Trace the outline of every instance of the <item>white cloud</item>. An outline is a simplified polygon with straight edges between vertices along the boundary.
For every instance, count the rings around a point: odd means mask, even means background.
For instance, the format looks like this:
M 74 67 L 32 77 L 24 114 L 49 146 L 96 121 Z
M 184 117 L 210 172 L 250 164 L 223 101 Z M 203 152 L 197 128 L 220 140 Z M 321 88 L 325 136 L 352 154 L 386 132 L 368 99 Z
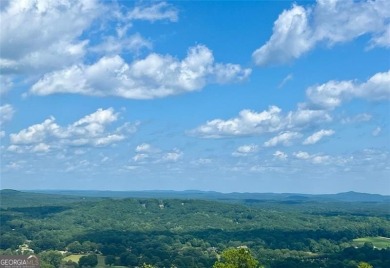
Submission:
M 257 145 L 253 144 L 248 144 L 250 145 L 243 145 L 238 147 L 235 152 L 232 153 L 233 156 L 246 156 L 258 152 L 259 148 Z
M 121 141 L 125 139 L 125 135 L 111 134 L 109 135 L 104 137 L 98 138 L 95 140 L 93 144 L 97 146 L 106 146 L 113 143 Z
M 328 163 L 330 160 L 330 156 L 324 155 L 317 155 L 319 154 L 312 155 L 306 152 L 300 151 L 298 152 L 294 152 L 293 154 L 297 159 L 310 161 L 311 163 L 315 164 L 319 164 Z
M 137 152 L 142 152 L 149 153 L 155 151 L 150 144 L 145 143 L 141 143 L 143 144 L 138 145 L 135 150 Z
M 250 110 L 242 110 L 237 117 L 228 120 L 216 119 L 210 121 L 189 132 L 194 135 L 206 138 L 218 138 L 228 136 L 237 136 L 252 135 L 278 131 L 282 128 L 282 124 L 283 119 L 281 115 L 281 109 L 275 106 L 271 106 L 269 109 L 258 113 Z
M 291 9 L 283 11 L 275 22 L 272 35 L 268 42 L 254 52 L 252 56 L 256 64 L 260 65 L 275 64 L 282 64 L 298 58 L 315 47 L 318 43 L 323 42 L 330 46 L 338 43 L 350 41 L 358 37 L 366 34 L 371 36 L 370 47 L 381 46 L 386 47 L 390 47 L 390 33 L 389 29 L 390 7 L 388 0 L 366 1 L 340 0 L 318 0 L 314 6 L 305 7 L 294 4 Z
M 330 157 L 326 155 L 316 155 L 318 156 L 313 156 L 311 160 L 313 162 L 311 163 L 318 164 L 322 164 L 328 162 L 330 159 Z
M 249 110 L 242 110 L 237 117 L 226 120 L 218 119 L 211 120 L 189 132 L 189 134 L 205 138 L 219 138 L 233 136 L 237 136 L 260 135 L 266 133 L 271 133 L 295 129 L 299 130 L 322 122 L 328 122 L 332 120 L 329 114 L 323 110 L 312 110 L 299 106 L 297 110 L 288 112 L 287 114 L 283 114 L 281 109 L 276 106 L 270 106 L 267 111 L 257 112 Z
M 7 151 L 17 153 L 23 153 L 25 151 L 23 147 L 18 145 L 10 145 L 9 147 L 8 145 Z M 29 149 L 32 147 L 27 148 Z
M 32 152 L 48 152 L 50 149 L 50 145 L 48 145 L 44 143 L 40 143 L 36 145 L 32 148 Z
M 184 153 L 180 150 L 176 148 L 173 149 L 169 151 L 162 151 L 162 150 L 147 143 L 143 143 L 139 145 L 135 148 L 136 155 L 132 157 L 133 162 L 138 162 L 142 164 L 153 164 L 167 162 L 176 162 L 183 157 Z
M 137 6 L 127 14 L 127 18 L 131 20 L 145 20 L 153 22 L 159 20 L 168 20 L 172 22 L 176 22 L 178 19 L 178 10 L 169 4 L 165 2 L 159 2 L 161 3 L 154 4 L 150 6 Z
M 90 51 L 107 55 L 115 55 L 120 54 L 124 51 L 129 51 L 138 54 L 140 50 L 145 49 L 152 49 L 152 43 L 144 38 L 138 33 L 132 35 L 128 37 L 127 36 L 123 37 L 117 36 L 119 37 L 110 36 L 106 37 L 102 42 L 97 45 L 93 46 L 89 49 Z
M 296 158 L 301 159 L 309 159 L 310 157 L 310 155 L 306 152 L 300 151 L 298 152 L 294 152 L 293 154 Z
M 292 140 L 300 138 L 302 136 L 300 133 L 296 132 L 291 132 L 287 131 L 289 132 L 283 132 L 267 141 L 264 144 L 265 147 L 273 147 L 278 145 L 281 144 L 285 146 L 291 145 L 292 144 Z
M 1 14 L 2 22 L 0 26 L 0 46 L 2 50 L 0 61 L 0 67 L 3 73 L 40 73 L 72 65 L 83 61 L 89 52 L 96 52 L 112 54 L 117 54 L 126 51 L 136 52 L 142 48 L 151 48 L 151 43 L 143 38 L 138 34 L 129 35 L 127 32 L 134 20 L 144 20 L 152 22 L 159 20 L 178 21 L 178 11 L 171 5 L 164 2 L 138 5 L 131 9 L 122 5 L 96 0 L 65 0 L 57 1 L 37 0 L 33 1 L 27 0 L 14 0 L 1 7 Z M 111 34 L 116 31 L 116 36 Z M 84 35 L 87 31 L 89 35 Z
M 3 73 L 0 77 L 0 96 L 5 95 L 13 86 L 13 82 L 11 76 L 3 75 Z
M 0 131 L 0 139 L 5 137 L 6 133 L 5 135 L 5 131 Z
M 43 123 L 39 124 L 36 124 L 31 126 L 26 129 L 21 130 L 19 133 L 15 134 L 16 133 L 10 134 L 10 139 L 13 144 L 28 144 L 37 143 L 41 142 L 46 139 L 48 135 L 53 135 L 53 136 L 59 133 L 60 133 L 59 128 L 59 127 L 55 122 L 54 124 L 55 119 L 52 117 L 48 119 L 46 119 Z
M 40 71 L 43 69 L 48 69 L 65 66 L 73 63 L 83 58 L 88 41 L 79 39 L 83 32 L 90 27 L 93 20 L 102 12 L 103 8 L 97 1 L 91 0 L 81 0 L 45 1 L 41 0 L 35 1 L 22 0 L 20 1 L 11 1 L 1 12 L 2 22 L 0 28 L 0 45 L 2 49 L 0 63 L 0 67 L 3 72 L 7 72 L 18 73 L 26 71 Z
M 277 151 L 272 155 L 276 158 L 282 160 L 284 160 L 288 158 L 288 155 L 287 154 L 283 152 L 278 150 L 279 151 Z
M 8 104 L 3 104 L 5 105 L 0 106 L 0 112 L 1 116 L 0 118 L 0 122 L 4 122 L 8 121 L 12 119 L 14 113 L 14 109 L 12 105 Z
M 319 131 L 314 133 L 310 136 L 306 138 L 303 142 L 304 145 L 308 145 L 317 143 L 319 141 L 324 137 L 328 136 L 332 136 L 335 132 L 332 130 L 321 130 Z
M 378 73 L 369 78 L 366 83 L 357 83 L 353 81 L 330 81 L 324 84 L 308 88 L 306 94 L 311 103 L 320 107 L 327 109 L 333 109 L 341 105 L 342 102 L 350 100 L 354 98 L 361 98 L 374 101 L 383 100 L 390 100 L 390 71 Z
M 268 42 L 253 53 L 253 59 L 257 65 L 266 65 L 272 63 L 285 63 L 300 56 L 307 51 L 313 46 L 313 42 L 311 39 L 312 33 L 308 23 L 308 15 L 306 10 L 300 6 L 294 5 L 292 9 L 283 12 L 275 22 L 273 29 L 273 34 Z
M 297 109 L 297 110 L 289 112 L 285 119 L 286 123 L 286 128 L 291 129 L 298 128 L 302 128 L 313 125 L 314 124 L 333 121 L 331 116 L 330 116 L 326 110 L 322 110 L 305 108 L 304 105 L 299 105 Z
M 176 162 L 183 157 L 183 152 L 178 149 L 174 149 L 173 151 L 165 153 L 162 158 L 161 161 L 166 162 Z
M 214 63 L 214 58 L 211 51 L 206 46 L 199 45 L 189 49 L 187 56 L 183 60 L 179 60 L 169 55 L 161 55 L 153 53 L 143 59 L 135 61 L 129 64 L 124 61 L 119 55 L 114 56 L 104 57 L 92 65 L 78 64 L 62 70 L 49 73 L 32 86 L 30 93 L 40 95 L 47 95 L 57 93 L 75 93 L 96 96 L 116 96 L 133 99 L 148 99 L 159 98 L 177 94 L 199 90 L 209 83 L 224 83 L 238 81 L 245 79 L 250 73 L 250 69 L 243 69 L 239 65 Z
M 362 114 L 358 114 L 352 117 L 348 117 L 342 118 L 341 123 L 346 124 L 353 123 L 366 122 L 371 120 L 372 119 L 372 115 L 365 113 L 360 113 Z
M 132 159 L 136 162 L 138 162 L 146 159 L 150 156 L 147 154 L 143 153 L 139 153 L 135 155 Z
M 360 98 L 373 101 L 390 100 L 390 71 L 378 73 L 369 78 L 366 82 L 360 84 L 353 81 L 330 81 L 321 85 L 309 87 L 306 91 L 308 102 L 299 104 L 296 110 L 283 114 L 281 109 L 276 106 L 270 106 L 268 110 L 257 112 L 246 109 L 241 111 L 238 116 L 227 120 L 219 119 L 215 119 L 208 121 L 204 124 L 190 131 L 189 134 L 204 138 L 218 138 L 236 136 L 260 135 L 266 133 L 272 133 L 280 131 L 285 131 L 300 130 L 317 125 L 324 122 L 329 122 L 333 120 L 329 112 L 339 106 L 345 101 L 355 98 Z M 346 124 L 352 120 L 357 121 L 365 121 L 370 120 L 371 116 L 366 114 L 362 114 L 352 118 L 348 118 L 341 121 Z M 274 139 L 267 142 L 270 147 L 276 140 Z M 305 143 L 309 145 L 313 137 Z
M 82 118 L 74 123 L 73 125 L 74 127 L 83 126 L 87 126 L 87 128 L 92 129 L 92 127 L 97 127 L 101 126 L 115 122 L 118 118 L 118 113 L 114 113 L 114 109 L 112 108 L 111 108 L 104 110 L 100 108 L 95 112 Z
M 0 106 L 0 126 L 6 122 L 11 120 L 13 116 L 15 111 L 12 105 L 8 104 L 5 104 Z
M 8 149 L 9 151 L 20 152 L 24 151 L 41 152 L 46 152 L 53 148 L 59 148 L 62 146 L 95 146 L 93 147 L 106 146 L 121 141 L 126 138 L 127 128 L 119 128 L 113 132 L 107 130 L 108 126 L 118 120 L 118 113 L 115 113 L 113 109 L 109 108 L 110 109 L 99 109 L 95 112 L 82 118 L 67 126 L 63 127 L 57 124 L 54 117 L 50 117 L 40 124 L 35 124 L 16 133 L 10 134 L 11 145 Z

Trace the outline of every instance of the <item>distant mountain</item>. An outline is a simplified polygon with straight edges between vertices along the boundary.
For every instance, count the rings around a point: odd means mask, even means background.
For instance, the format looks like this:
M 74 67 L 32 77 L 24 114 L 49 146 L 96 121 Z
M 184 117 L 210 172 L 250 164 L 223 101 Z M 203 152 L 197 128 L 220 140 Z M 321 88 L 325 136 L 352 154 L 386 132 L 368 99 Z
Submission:
M 0 191 L 0 208 L 15 207 L 40 206 L 46 205 L 50 204 L 51 205 L 61 204 L 74 202 L 85 201 L 90 201 L 99 200 L 102 198 L 91 198 L 75 195 L 65 195 L 53 193 L 49 191 L 45 192 L 19 191 L 10 189 L 4 189 Z
M 336 194 L 320 195 L 318 195 L 318 197 L 322 197 L 326 199 L 341 201 L 348 202 L 390 202 L 390 196 L 387 196 L 376 194 L 359 193 L 359 192 L 350 191 L 348 192 L 340 193 Z
M 321 194 L 317 195 L 311 194 L 283 193 L 222 193 L 211 191 L 199 191 L 195 190 L 181 191 L 169 191 L 164 190 L 150 191 L 109 191 L 87 190 L 35 190 L 33 191 L 24 191 L 30 193 L 37 193 L 67 196 L 89 197 L 102 198 L 112 198 L 116 199 L 129 198 L 143 198 L 186 199 L 218 200 L 225 201 L 240 201 L 251 200 L 248 202 L 265 201 L 294 202 L 390 202 L 390 196 L 375 194 L 353 192 L 349 192 L 334 194 Z M 3 191 L 11 193 L 15 190 L 1 190 L 1 196 Z

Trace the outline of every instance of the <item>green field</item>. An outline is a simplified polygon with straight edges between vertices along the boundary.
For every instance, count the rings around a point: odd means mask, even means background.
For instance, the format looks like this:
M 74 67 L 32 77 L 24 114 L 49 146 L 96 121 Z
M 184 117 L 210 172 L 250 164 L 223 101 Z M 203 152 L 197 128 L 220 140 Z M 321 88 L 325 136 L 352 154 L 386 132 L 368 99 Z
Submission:
M 390 247 L 390 238 L 382 237 L 363 237 L 365 238 L 361 238 L 355 239 L 353 241 L 355 246 L 361 247 L 362 246 L 367 242 L 371 242 L 374 246 L 375 247 L 381 249 Z
M 68 261 L 70 260 L 74 262 L 78 263 L 79 259 L 83 256 L 85 255 L 79 254 L 71 254 L 73 255 L 66 256 L 64 259 L 64 261 Z M 104 261 L 103 262 L 104 264 Z

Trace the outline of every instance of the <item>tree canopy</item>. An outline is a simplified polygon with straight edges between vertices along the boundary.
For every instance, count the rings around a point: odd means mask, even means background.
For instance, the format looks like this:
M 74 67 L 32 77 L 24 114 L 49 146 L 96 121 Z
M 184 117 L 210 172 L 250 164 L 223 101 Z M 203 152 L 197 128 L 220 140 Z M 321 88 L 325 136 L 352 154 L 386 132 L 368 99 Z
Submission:
M 249 249 L 245 247 L 240 247 L 238 248 L 229 248 L 223 251 L 221 255 L 219 260 L 213 265 L 213 268 L 257 268 L 259 267 L 259 263 L 252 255 Z

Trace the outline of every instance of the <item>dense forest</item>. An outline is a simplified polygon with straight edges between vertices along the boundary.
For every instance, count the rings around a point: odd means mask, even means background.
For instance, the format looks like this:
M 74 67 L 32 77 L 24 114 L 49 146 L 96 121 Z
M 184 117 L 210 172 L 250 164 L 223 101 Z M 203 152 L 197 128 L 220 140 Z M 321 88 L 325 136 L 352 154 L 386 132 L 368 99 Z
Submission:
M 367 263 L 368 267 L 390 267 L 390 234 L 390 215 L 388 199 L 365 202 L 351 202 L 330 200 L 320 201 L 310 198 L 287 198 L 251 199 L 205 200 L 186 198 L 132 198 L 86 197 L 22 192 L 10 190 L 1 190 L 1 235 L 0 244 L 1 254 L 29 253 L 33 251 L 40 255 L 46 267 L 68 267 L 105 265 L 109 266 L 148 267 L 195 267 L 236 267 L 221 265 L 221 257 L 232 249 L 245 249 L 255 261 L 251 262 L 267 267 L 357 267 Z M 76 261 L 71 257 L 78 256 Z M 364 238 L 361 243 L 356 242 Z M 106 263 L 101 264 L 98 259 Z

